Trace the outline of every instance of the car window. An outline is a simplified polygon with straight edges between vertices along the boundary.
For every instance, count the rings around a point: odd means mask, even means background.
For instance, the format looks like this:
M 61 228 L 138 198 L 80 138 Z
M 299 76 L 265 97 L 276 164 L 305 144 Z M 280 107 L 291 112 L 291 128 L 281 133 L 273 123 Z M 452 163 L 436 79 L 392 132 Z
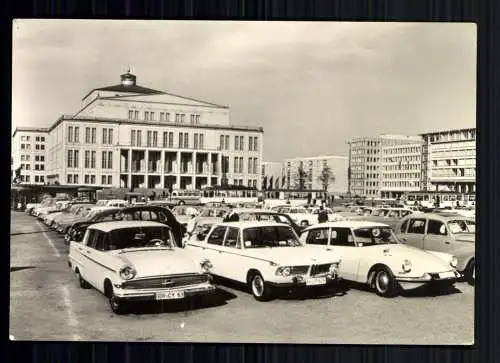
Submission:
M 406 233 L 407 228 L 409 221 L 410 220 L 406 220 L 401 224 L 400 231 L 402 233 Z
M 143 210 L 136 213 L 139 215 L 140 220 L 148 221 L 152 220 L 152 218 L 151 214 L 149 210 Z
M 291 221 L 287 218 L 285 216 L 279 215 L 274 215 L 272 216 L 277 223 L 284 223 L 290 225 L 291 225 Z
M 301 246 L 297 236 L 291 227 L 287 226 L 264 226 L 260 227 L 251 227 L 244 230 L 243 234 L 244 248 L 262 248 L 285 247 L 292 247 Z
M 411 219 L 408 227 L 407 233 L 422 234 L 424 234 L 425 230 L 425 219 Z
M 104 238 L 106 235 L 105 233 L 100 231 L 96 231 L 94 239 L 94 249 L 101 251 L 104 251 Z
M 226 226 L 221 226 L 214 228 L 214 230 L 210 234 L 207 241 L 208 244 L 218 245 L 222 245 L 224 238 L 226 230 Z
M 427 234 L 432 235 L 440 235 L 442 236 L 447 235 L 446 227 L 444 223 L 440 221 L 431 219 L 428 220 Z
M 345 246 L 354 247 L 354 239 L 350 229 L 348 228 L 332 228 L 331 242 L 330 244 L 334 246 Z
M 329 228 L 317 228 L 310 231 L 309 232 L 306 241 L 307 244 L 318 245 L 328 245 L 329 232 Z
M 227 247 L 236 248 L 240 248 L 241 244 L 239 240 L 239 228 L 229 227 L 226 236 L 224 243 L 224 246 Z
M 387 217 L 394 218 L 398 218 L 399 216 L 399 212 L 397 211 L 389 211 L 387 215 Z
M 86 241 L 86 246 L 94 248 L 94 244 L 95 236 L 97 231 L 95 229 L 92 229 L 88 230 L 88 235 Z

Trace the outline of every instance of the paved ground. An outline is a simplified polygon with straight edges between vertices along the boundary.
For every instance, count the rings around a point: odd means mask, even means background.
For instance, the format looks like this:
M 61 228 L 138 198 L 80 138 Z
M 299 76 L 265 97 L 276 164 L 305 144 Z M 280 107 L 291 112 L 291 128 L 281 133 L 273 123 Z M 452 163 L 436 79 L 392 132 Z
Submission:
M 392 299 L 384 299 L 358 286 L 345 285 L 342 291 L 335 291 L 324 297 L 291 296 L 264 303 L 257 302 L 245 289 L 236 286 L 220 285 L 216 295 L 200 304 L 185 306 L 178 304 L 152 304 L 137 306 L 129 315 L 117 316 L 111 312 L 104 297 L 96 291 L 80 289 L 67 264 L 67 250 L 61 237 L 31 217 L 18 212 L 12 212 L 11 239 L 10 310 L 10 333 L 16 340 L 73 340 L 215 342 L 270 342 L 371 344 L 473 344 L 474 325 L 474 289 L 465 283 L 456 283 L 454 290 L 433 293 L 427 289 Z

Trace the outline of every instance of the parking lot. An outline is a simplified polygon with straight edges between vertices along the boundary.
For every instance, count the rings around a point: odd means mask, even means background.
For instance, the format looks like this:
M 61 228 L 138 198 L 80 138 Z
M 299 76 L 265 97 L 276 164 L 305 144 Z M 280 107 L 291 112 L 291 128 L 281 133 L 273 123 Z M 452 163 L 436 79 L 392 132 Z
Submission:
M 297 294 L 284 296 L 269 302 L 258 302 L 242 287 L 225 283 L 218 285 L 217 293 L 200 302 L 149 304 L 135 305 L 130 314 L 120 316 L 112 313 L 104 296 L 95 290 L 80 289 L 74 275 L 67 266 L 67 250 L 62 237 L 24 213 L 11 212 L 10 316 L 10 336 L 17 340 L 88 340 L 121 341 L 218 342 L 278 342 L 344 344 L 472 344 L 474 340 L 474 288 L 463 282 L 446 291 L 435 291 L 425 288 L 391 299 L 381 298 L 362 287 L 344 283 L 324 296 Z

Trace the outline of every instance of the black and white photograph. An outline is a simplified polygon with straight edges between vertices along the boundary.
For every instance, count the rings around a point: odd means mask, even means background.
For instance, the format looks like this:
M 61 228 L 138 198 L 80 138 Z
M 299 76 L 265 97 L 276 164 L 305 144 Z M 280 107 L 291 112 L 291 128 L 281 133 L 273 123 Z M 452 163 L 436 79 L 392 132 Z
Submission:
M 476 185 L 476 105 L 477 29 L 474 23 L 110 20 L 15 19 L 12 24 L 12 82 L 10 228 L 10 339 L 24 341 L 102 341 L 135 342 L 459 345 L 474 345 Z

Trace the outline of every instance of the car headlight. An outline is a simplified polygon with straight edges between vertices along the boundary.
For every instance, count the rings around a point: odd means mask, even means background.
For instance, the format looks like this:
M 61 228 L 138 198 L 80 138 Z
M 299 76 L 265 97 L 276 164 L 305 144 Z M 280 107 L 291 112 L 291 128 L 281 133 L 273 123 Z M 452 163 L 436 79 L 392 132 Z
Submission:
M 458 263 L 458 260 L 456 256 L 452 256 L 452 258 L 450 262 L 450 265 L 454 268 L 456 268 Z
M 404 260 L 403 264 L 402 265 L 402 270 L 405 272 L 410 272 L 412 267 L 411 261 L 407 260 Z
M 213 266 L 209 259 L 204 259 L 200 264 L 200 265 L 202 269 L 205 273 L 209 273 Z
M 285 277 L 290 276 L 291 272 L 291 268 L 286 266 L 282 267 L 279 267 L 276 272 L 276 275 L 281 275 Z
M 121 269 L 120 268 L 119 274 L 121 278 L 125 280 L 129 280 L 135 277 L 136 273 L 136 272 L 133 268 L 129 266 L 126 266 Z

